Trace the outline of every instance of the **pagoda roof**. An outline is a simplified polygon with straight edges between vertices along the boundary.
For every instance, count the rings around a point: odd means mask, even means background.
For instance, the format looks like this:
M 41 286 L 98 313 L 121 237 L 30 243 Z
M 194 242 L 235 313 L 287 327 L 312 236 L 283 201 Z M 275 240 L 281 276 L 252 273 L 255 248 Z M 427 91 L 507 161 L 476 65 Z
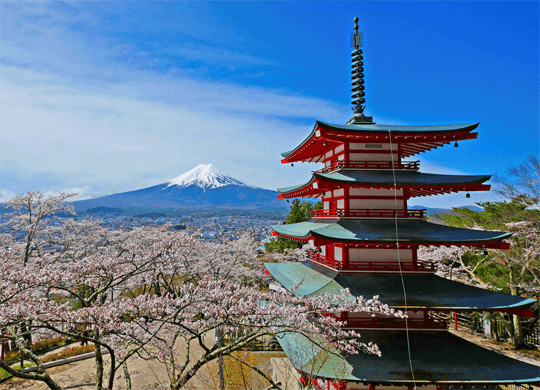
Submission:
M 349 288 L 352 297 L 370 297 L 378 295 L 381 302 L 387 304 L 393 308 L 405 310 L 401 275 L 397 274 L 361 274 L 341 273 L 328 269 L 309 261 L 303 262 L 279 263 L 265 263 L 265 267 L 275 279 L 288 290 L 297 285 L 296 293 L 302 296 L 314 296 L 328 294 L 337 295 L 345 288 Z M 403 281 L 407 295 L 407 310 L 476 311 L 506 311 L 513 309 L 524 309 L 536 301 L 532 299 L 487 290 L 453 281 L 431 274 L 416 275 L 410 274 L 403 274 Z M 518 311 L 512 314 L 529 315 L 524 311 Z
M 337 242 L 347 242 L 361 246 L 394 246 L 397 240 L 400 244 L 400 248 L 405 248 L 409 245 L 435 245 L 446 246 L 457 245 L 476 246 L 490 248 L 502 248 L 507 249 L 507 245 L 500 241 L 508 238 L 513 234 L 505 232 L 477 230 L 453 227 L 432 223 L 422 220 L 357 220 L 321 221 L 313 220 L 299 223 L 282 225 L 272 225 L 271 228 L 279 235 L 301 241 L 314 240 L 316 246 Z M 396 229 L 400 239 L 396 240 Z
M 462 191 L 489 190 L 490 186 L 481 184 L 491 179 L 491 175 L 455 175 L 435 174 L 410 171 L 361 171 L 342 169 L 336 172 L 328 173 L 313 173 L 312 178 L 307 183 L 278 189 L 282 197 L 294 197 L 298 196 L 309 197 L 320 196 L 323 191 L 339 188 L 335 183 L 342 184 L 353 187 L 368 188 L 372 187 L 383 188 L 394 188 L 394 182 L 397 187 L 411 187 L 410 196 L 421 196 Z
M 402 143 L 401 151 L 402 157 L 407 157 L 457 141 L 476 138 L 479 133 L 472 133 L 480 123 L 453 124 L 447 125 L 433 125 L 411 126 L 376 124 L 359 124 L 337 125 L 316 121 L 314 128 L 308 136 L 295 149 L 282 153 L 284 164 L 296 161 L 307 161 L 314 162 L 321 161 L 324 154 L 344 142 L 353 142 Z
M 439 125 L 398 125 L 376 124 L 354 124 L 340 125 L 332 124 L 320 121 L 316 122 L 317 127 L 323 127 L 327 129 L 336 130 L 351 131 L 367 133 L 387 133 L 390 131 L 394 133 L 417 133 L 421 134 L 428 133 L 438 133 L 462 131 L 471 131 L 477 128 L 480 122 L 474 123 Z
M 300 333 L 285 333 L 278 335 L 277 340 L 295 368 L 303 372 L 322 378 L 364 382 L 372 384 L 398 384 L 413 385 L 413 373 L 415 384 L 454 384 L 458 385 L 471 384 L 537 384 L 540 380 L 540 367 L 519 361 L 481 347 L 448 332 L 402 331 L 362 331 L 360 340 L 365 343 L 374 342 L 382 352 L 382 357 L 366 353 L 352 354 L 344 357 L 332 351 L 325 351 L 319 345 L 325 343 L 318 340 L 317 345 Z M 408 351 L 412 354 L 410 361 Z

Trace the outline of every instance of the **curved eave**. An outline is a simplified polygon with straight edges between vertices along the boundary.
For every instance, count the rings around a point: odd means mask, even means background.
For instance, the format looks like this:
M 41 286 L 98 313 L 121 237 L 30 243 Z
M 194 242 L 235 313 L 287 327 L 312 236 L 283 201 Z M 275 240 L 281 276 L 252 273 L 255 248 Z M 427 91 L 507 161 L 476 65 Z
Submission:
M 310 261 L 300 263 L 296 262 L 288 263 L 264 263 L 267 270 L 284 288 L 290 289 L 296 286 L 296 293 L 301 296 L 315 296 L 324 294 L 339 295 L 342 289 L 348 288 L 352 297 L 364 297 L 379 296 L 380 301 L 395 309 L 406 310 L 453 311 L 500 311 L 532 317 L 533 312 L 525 309 L 537 301 L 532 299 L 491 291 L 449 280 L 432 274 L 426 275 L 369 274 L 363 273 L 359 274 L 339 273 L 325 268 Z M 407 306 L 403 300 L 403 285 L 407 292 Z
M 335 173 L 314 173 L 307 183 L 290 187 L 278 188 L 278 198 L 283 199 L 299 197 L 320 197 L 324 191 L 331 191 L 345 186 L 353 188 L 394 188 L 394 174 L 396 178 L 396 185 L 398 189 L 407 188 L 409 197 L 415 197 L 453 193 L 464 191 L 489 191 L 492 186 L 482 184 L 490 179 L 492 175 L 470 175 L 466 176 L 431 174 L 416 172 L 404 172 L 400 171 L 393 173 L 386 171 L 353 171 L 343 170 Z
M 318 188 L 313 188 L 313 184 L 316 179 L 315 175 L 312 175 L 311 180 L 306 183 L 299 185 L 292 186 L 280 188 L 276 189 L 280 193 L 277 198 L 289 198 L 296 197 L 292 194 L 301 194 L 305 192 L 309 191 L 315 193 L 321 194 L 323 191 L 311 191 Z M 303 195 L 296 195 L 301 196 Z
M 344 381 L 359 382 L 376 385 L 385 385 L 452 384 L 460 386 L 468 385 L 527 384 L 538 384 L 540 377 L 539 367 L 510 358 L 467 341 L 448 332 L 391 331 L 385 332 L 363 331 L 361 341 L 365 343 L 372 342 L 380 347 L 382 357 L 365 353 L 353 354 L 343 357 L 338 354 L 323 350 L 301 334 L 291 332 L 281 334 L 276 338 L 296 369 L 313 375 L 313 366 L 317 367 L 316 374 L 317 378 L 339 379 Z M 414 363 L 412 373 L 408 352 Z M 319 344 L 325 345 L 318 340 Z
M 394 177 L 397 185 L 400 186 L 457 185 L 481 184 L 490 179 L 492 175 L 456 175 L 436 174 L 417 172 L 407 172 L 399 171 L 395 172 L 387 171 L 356 171 L 346 169 L 331 173 L 313 173 L 316 179 L 337 183 L 354 184 L 381 185 L 393 185 Z
M 329 277 L 307 267 L 303 263 L 297 262 L 291 263 L 265 263 L 264 265 L 268 271 L 285 289 L 289 290 L 296 286 L 297 287 L 295 293 L 299 296 L 315 296 L 327 293 L 331 293 L 335 295 L 340 294 L 343 287 L 334 281 L 332 277 Z M 352 294 L 349 298 L 356 299 Z
M 320 162 L 325 153 L 346 141 L 353 142 L 374 142 L 387 143 L 391 141 L 397 143 L 402 143 L 402 157 L 407 157 L 457 141 L 477 138 L 478 134 L 471 132 L 478 127 L 479 123 L 458 124 L 452 125 L 418 126 L 373 125 L 334 125 L 317 121 L 311 133 L 306 137 L 302 143 L 292 150 L 282 153 L 282 163 L 290 163 L 298 161 Z M 393 137 L 389 138 L 389 132 Z
M 345 243 L 350 246 L 367 247 L 394 247 L 398 241 L 402 248 L 424 245 L 443 246 L 470 246 L 486 248 L 508 249 L 510 245 L 501 241 L 510 238 L 513 233 L 489 231 L 483 231 L 445 226 L 424 221 L 401 220 L 397 221 L 398 234 L 399 240 L 396 240 L 396 222 L 392 220 L 343 220 L 336 222 L 325 222 L 311 221 L 285 225 L 272 225 L 271 227 L 277 235 L 287 238 L 300 241 L 313 241 L 316 246 L 324 245 L 337 242 Z

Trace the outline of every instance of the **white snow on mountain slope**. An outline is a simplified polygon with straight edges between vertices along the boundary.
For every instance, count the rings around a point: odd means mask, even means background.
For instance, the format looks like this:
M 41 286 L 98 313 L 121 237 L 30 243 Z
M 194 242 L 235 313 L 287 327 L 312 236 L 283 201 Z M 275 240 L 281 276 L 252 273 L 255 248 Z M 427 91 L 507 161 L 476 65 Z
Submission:
M 258 187 L 249 184 L 224 173 L 211 164 L 200 164 L 191 170 L 183 174 L 168 181 L 169 185 L 167 187 L 175 185 L 182 188 L 195 185 L 205 190 L 230 185 L 235 185 L 257 189 Z

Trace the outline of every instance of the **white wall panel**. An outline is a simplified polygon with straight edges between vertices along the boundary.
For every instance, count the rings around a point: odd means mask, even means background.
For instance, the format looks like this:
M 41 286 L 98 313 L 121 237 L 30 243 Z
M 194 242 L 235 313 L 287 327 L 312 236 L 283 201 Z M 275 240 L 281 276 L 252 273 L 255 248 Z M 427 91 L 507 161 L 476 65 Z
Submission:
M 399 149 L 397 143 L 393 143 L 391 148 L 389 143 L 386 143 L 378 144 L 375 142 L 369 142 L 371 143 L 350 143 L 349 145 L 349 149 L 352 150 L 395 150 Z M 368 145 L 372 145 L 376 144 L 382 146 L 379 148 L 374 148 L 366 147 L 366 144 Z
M 383 209 L 387 210 L 404 209 L 404 201 L 401 199 L 397 199 L 397 207 L 394 199 L 350 199 L 349 204 L 350 209 Z
M 344 189 L 336 189 L 338 190 L 334 190 L 333 193 L 334 197 L 344 196 Z
M 349 153 L 349 160 L 354 162 L 371 161 L 392 161 L 392 156 L 388 153 Z M 394 158 L 393 158 L 395 163 L 399 162 L 398 155 L 394 153 Z
M 334 247 L 334 259 L 338 261 L 342 261 L 342 255 L 343 249 L 340 247 Z
M 395 193 L 398 197 L 403 195 L 403 189 L 395 189 L 391 188 L 387 189 L 379 189 L 357 188 L 351 188 L 348 193 L 352 196 L 371 196 L 375 197 L 380 196 L 394 196 Z
M 368 261 L 373 262 L 398 262 L 398 249 L 392 249 L 382 248 L 378 249 L 360 248 L 349 248 L 349 263 Z M 412 249 L 400 249 L 399 252 L 401 262 L 412 262 L 413 258 L 413 253 Z

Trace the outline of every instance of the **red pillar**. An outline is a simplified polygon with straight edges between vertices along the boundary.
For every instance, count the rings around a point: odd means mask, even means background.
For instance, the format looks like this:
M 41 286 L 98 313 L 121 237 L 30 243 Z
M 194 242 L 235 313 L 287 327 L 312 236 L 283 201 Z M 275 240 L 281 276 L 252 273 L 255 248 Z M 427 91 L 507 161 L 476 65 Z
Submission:
M 349 142 L 345 142 L 344 145 L 344 158 L 343 163 L 347 166 L 350 160 L 349 155 Z
M 454 318 L 455 326 L 455 330 L 459 329 L 458 328 L 457 316 L 457 312 L 454 312 Z
M 337 390 L 347 390 L 347 382 L 343 381 L 339 381 L 337 384 Z
M 344 205 L 343 210 L 344 216 L 348 216 L 350 211 L 350 206 L 349 193 L 350 189 L 347 187 L 345 188 L 344 189 Z
M 343 245 L 342 250 L 342 269 L 348 269 L 349 267 L 349 248 L 347 245 Z

